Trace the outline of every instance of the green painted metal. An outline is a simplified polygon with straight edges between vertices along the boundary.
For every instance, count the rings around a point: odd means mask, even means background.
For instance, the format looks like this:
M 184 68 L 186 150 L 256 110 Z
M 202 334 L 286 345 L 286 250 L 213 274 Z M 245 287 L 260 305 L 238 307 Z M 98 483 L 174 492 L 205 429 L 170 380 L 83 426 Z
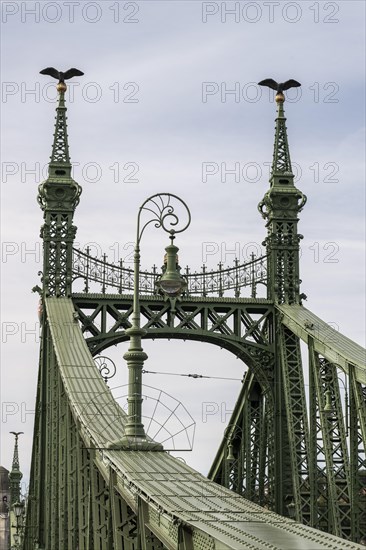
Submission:
M 139 209 L 137 220 L 137 232 L 134 253 L 134 278 L 133 311 L 131 317 L 131 326 L 126 329 L 125 333 L 129 338 L 129 349 L 124 355 L 127 365 L 129 374 L 128 389 L 128 420 L 125 426 L 125 433 L 122 439 L 109 443 L 111 448 L 120 449 L 162 451 L 163 446 L 149 440 L 146 436 L 142 419 L 142 374 L 144 363 L 149 356 L 143 351 L 141 339 L 145 335 L 145 331 L 141 326 L 140 292 L 139 288 L 140 276 L 140 244 L 145 229 L 152 223 L 156 227 L 160 227 L 170 234 L 171 244 L 166 248 L 167 254 L 167 265 L 163 274 L 156 284 L 159 289 L 170 301 L 170 317 L 176 300 L 187 285 L 177 271 L 177 253 L 179 249 L 173 243 L 176 233 L 182 232 L 189 226 L 191 219 L 190 211 L 184 201 L 175 195 L 167 193 L 160 193 L 146 199 Z M 179 207 L 183 205 L 188 222 L 181 224 L 175 210 L 176 202 Z M 142 221 L 140 216 L 146 212 L 150 213 L 148 221 Z
M 317 482 L 322 485 L 322 492 L 318 500 L 318 508 L 322 507 L 327 510 L 327 517 L 324 512 L 319 527 L 340 536 L 349 539 L 351 535 L 352 511 L 350 497 L 350 480 L 349 463 L 344 418 L 340 401 L 339 388 L 335 366 L 322 358 L 312 349 L 310 359 L 310 364 L 312 372 L 312 379 L 315 389 L 317 408 L 316 414 L 317 438 L 316 444 L 317 462 Z M 331 391 L 331 410 L 327 412 L 325 396 L 327 391 Z
M 350 391 L 349 425 L 350 437 L 350 480 L 351 486 L 350 495 L 350 499 L 353 506 L 351 522 L 351 536 L 352 540 L 359 540 L 366 534 L 366 386 L 362 386 L 357 380 L 355 376 L 355 369 L 353 365 L 349 365 Z
M 291 494 L 295 508 L 295 516 L 296 520 L 306 524 L 310 523 L 310 499 L 308 453 L 309 439 L 306 401 L 299 339 L 290 331 L 282 325 L 279 333 L 280 357 L 282 368 L 284 395 L 286 407 L 286 428 L 288 432 L 291 478 L 292 483 Z
M 177 265 L 177 269 L 187 284 L 184 293 L 184 297 L 206 297 L 212 295 L 222 297 L 228 293 L 234 293 L 235 297 L 245 296 L 242 291 L 249 290 L 252 298 L 257 296 L 258 285 L 266 286 L 267 276 L 267 256 L 256 257 L 252 253 L 250 261 L 242 264 L 236 259 L 233 267 L 225 268 L 221 262 L 218 265 L 218 269 L 210 270 L 203 264 L 201 272 L 194 271 L 188 266 L 183 270 Z M 73 253 L 72 276 L 75 283 L 74 287 L 79 286 L 80 280 L 84 282 L 83 293 L 107 293 L 129 294 L 133 289 L 134 272 L 131 268 L 125 267 L 122 260 L 116 263 L 109 262 L 106 253 L 100 258 L 92 256 L 90 247 L 87 247 L 85 252 L 74 248 Z M 156 295 L 159 282 L 163 276 L 154 265 L 151 271 L 140 271 L 139 284 L 140 294 Z
M 298 215 L 306 202 L 306 196 L 294 186 L 294 176 L 292 172 L 283 105 L 284 97 L 277 94 L 276 99 L 278 107 L 272 168 L 270 180 L 270 188 L 258 206 L 259 210 L 266 222 L 268 234 L 265 240 L 268 258 L 268 278 L 267 289 L 269 298 L 277 303 L 295 304 L 301 302 L 299 270 L 299 242 L 302 237 L 297 230 Z
M 274 420 L 271 408 L 268 404 L 270 392 L 266 396 L 252 371 L 248 371 L 244 377 L 243 384 L 230 421 L 225 431 L 225 436 L 220 445 L 216 457 L 208 475 L 209 478 L 231 489 L 252 501 L 267 507 L 271 507 L 268 478 L 268 433 L 272 428 Z M 232 461 L 228 456 L 230 449 L 232 453 Z M 228 448 L 231 443 L 232 449 Z
M 284 95 L 278 93 L 275 138 L 270 187 L 258 207 L 267 224 L 266 256 L 226 271 L 222 266 L 215 273 L 185 274 L 188 285 L 180 301 L 163 300 L 155 284 L 163 274 L 136 271 L 133 283 L 131 270 L 108 263 L 106 256 L 97 265 L 91 257 L 72 250 L 75 233 L 73 218 L 82 188 L 71 178 L 64 95 L 66 87 L 62 82 L 56 114 L 56 125 L 48 178 L 40 185 L 38 199 L 44 214 L 43 319 L 30 485 L 24 550 L 66 548 L 82 550 L 182 550 L 235 549 L 356 548 L 363 535 L 366 522 L 366 368 L 361 348 L 338 333 L 301 305 L 298 216 L 307 199 L 294 185 L 283 105 Z M 131 327 L 140 328 L 147 338 L 193 339 L 226 348 L 249 366 L 234 411 L 210 471 L 211 481 L 163 452 L 110 449 L 110 443 L 124 438 L 128 420 L 105 384 L 92 358 L 108 347 L 128 339 Z M 299 339 L 309 343 L 309 412 L 304 385 Z M 349 402 L 343 403 L 338 381 L 339 368 L 349 379 Z M 85 293 L 73 293 L 72 281 L 81 276 L 85 282 Z M 256 298 L 257 284 L 267 283 L 267 299 Z M 138 307 L 133 313 L 133 296 L 121 294 L 129 289 L 137 295 Z M 102 294 L 91 294 L 92 284 L 101 283 Z M 251 298 L 239 298 L 244 287 L 251 289 Z M 177 275 L 173 249 L 169 269 Z M 118 294 L 105 294 L 109 284 Z M 223 297 L 224 291 L 232 291 L 235 297 Z M 343 541 L 327 532 L 343 537 Z
M 59 516 L 63 517 L 60 501 L 56 504 L 52 497 L 59 495 L 62 484 L 59 472 L 59 446 L 70 445 L 64 452 L 77 456 L 78 498 L 68 502 L 68 513 L 77 513 L 78 546 L 86 550 L 107 547 L 98 533 L 106 531 L 111 522 L 116 521 L 117 537 L 120 533 L 118 525 L 125 525 L 127 532 L 122 534 L 122 547 L 140 550 L 139 541 L 145 532 L 146 548 L 164 547 L 171 549 L 183 547 L 203 550 L 207 548 L 253 548 L 264 549 L 270 544 L 276 549 L 287 550 L 311 544 L 320 549 L 331 548 L 335 550 L 339 544 L 338 539 L 281 517 L 210 481 L 167 453 L 154 453 L 143 451 L 118 451 L 105 448 L 108 441 L 120 437 L 126 416 L 116 403 L 95 366 L 74 314 L 75 310 L 70 299 L 52 297 L 46 299 L 45 319 L 52 351 L 48 368 L 51 394 L 54 387 L 52 371 L 59 376 L 58 391 L 55 396 L 59 410 L 62 401 L 66 401 L 82 445 L 75 445 L 70 438 L 65 438 L 62 421 L 53 426 L 55 406 L 45 407 L 41 413 L 56 432 L 51 436 L 56 447 L 46 466 L 47 483 L 45 501 L 41 515 L 44 528 L 39 543 L 49 549 L 59 526 Z M 111 486 L 114 491 L 113 505 L 109 502 Z M 28 536 L 25 548 L 33 548 Z M 138 510 L 142 500 L 143 509 Z M 52 487 L 53 478 L 57 484 Z M 161 543 L 155 544 L 156 537 Z M 60 331 L 60 326 L 68 329 Z M 75 510 L 71 510 L 72 502 Z
M 341 368 L 348 377 L 348 364 L 354 365 L 354 375 L 357 381 L 363 385 L 366 385 L 366 356 L 365 349 L 336 330 L 313 313 L 304 307 L 296 305 L 290 306 L 284 304 L 275 306 L 281 313 L 281 322 L 286 326 L 297 336 L 307 344 L 311 338 L 313 342 L 314 350 L 321 355 Z
M 41 230 L 41 236 L 43 240 L 43 296 L 69 296 L 71 292 L 72 274 L 72 247 L 76 232 L 76 228 L 72 223 L 75 209 L 79 201 L 82 189 L 71 177 L 72 166 L 70 161 L 68 144 L 66 108 L 64 95 L 66 86 L 59 89 L 59 100 L 56 112 L 56 119 L 54 139 L 48 177 L 38 188 L 38 201 L 44 213 L 44 224 Z

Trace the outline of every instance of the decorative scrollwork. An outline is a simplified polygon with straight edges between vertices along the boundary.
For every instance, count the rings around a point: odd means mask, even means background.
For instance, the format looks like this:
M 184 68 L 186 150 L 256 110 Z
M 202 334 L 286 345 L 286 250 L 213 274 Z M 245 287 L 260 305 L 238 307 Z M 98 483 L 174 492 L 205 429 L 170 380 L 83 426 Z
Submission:
M 272 206 L 272 201 L 270 197 L 268 191 L 264 196 L 262 200 L 258 205 L 258 210 L 260 213 L 263 219 L 267 219 L 269 214 L 269 210 L 271 210 Z
M 99 371 L 105 382 L 106 384 L 109 379 L 111 379 L 116 373 L 116 366 L 112 359 L 108 357 L 104 356 L 98 356 L 94 358 L 94 361 Z
M 298 196 L 299 199 L 301 199 L 301 201 L 299 205 L 298 206 L 298 212 L 301 212 L 307 201 L 307 196 L 300 192 Z
M 259 283 L 266 285 L 267 281 L 267 255 L 256 258 L 253 256 L 251 261 L 240 265 L 238 260 L 234 261 L 234 266 L 226 268 L 220 263 L 217 270 L 208 270 L 204 265 L 201 272 L 192 272 L 188 267 L 180 272 L 187 282 L 186 296 L 196 295 L 201 296 L 214 295 L 223 296 L 225 292 L 233 291 L 238 298 L 241 294 L 241 289 L 248 287 L 252 289 Z M 91 283 L 97 283 L 100 287 L 99 292 L 106 293 L 107 289 L 116 289 L 119 294 L 132 292 L 134 287 L 133 270 L 124 266 L 122 260 L 117 264 L 109 263 L 105 254 L 101 259 L 91 256 L 88 248 L 86 253 L 73 248 L 73 257 L 72 274 L 74 280 L 81 278 L 85 281 L 84 292 L 89 293 L 91 289 Z M 139 277 L 139 289 L 142 294 L 156 295 L 156 283 L 161 275 L 155 267 L 149 272 L 140 270 Z
M 191 221 L 191 215 L 188 207 L 184 201 L 174 194 L 166 193 L 159 193 L 148 198 L 141 206 L 138 214 L 137 237 L 136 242 L 139 243 L 145 229 L 149 224 L 153 223 L 156 228 L 161 228 L 165 231 L 171 234 L 181 233 L 187 229 Z M 145 212 L 150 212 L 153 217 L 144 223 L 141 229 L 140 227 L 140 221 L 141 215 Z M 183 215 L 187 217 L 187 222 L 180 224 L 180 219 Z M 175 211 L 180 208 L 180 212 Z

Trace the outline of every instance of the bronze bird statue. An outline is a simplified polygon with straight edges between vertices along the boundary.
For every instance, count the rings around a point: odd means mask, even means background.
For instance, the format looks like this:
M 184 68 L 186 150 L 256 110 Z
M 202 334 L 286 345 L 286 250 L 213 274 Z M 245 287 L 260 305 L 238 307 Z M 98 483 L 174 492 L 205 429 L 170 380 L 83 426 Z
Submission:
M 66 83 L 65 85 L 65 80 L 69 79 L 75 76 L 81 76 L 85 74 L 76 68 L 72 68 L 64 72 L 59 71 L 52 67 L 48 67 L 39 72 L 42 74 L 51 76 L 59 81 L 56 87 L 58 92 L 63 95 L 67 88 Z
M 266 86 L 272 89 L 276 90 L 277 94 L 283 94 L 283 91 L 287 90 L 293 87 L 298 87 L 302 85 L 294 79 L 287 80 L 286 82 L 282 83 L 277 83 L 275 80 L 271 79 L 265 79 L 258 83 L 258 85 L 265 86 Z
M 83 76 L 84 74 L 83 72 L 75 68 L 72 68 L 64 72 L 59 71 L 52 67 L 48 67 L 40 71 L 40 74 L 52 76 L 53 78 L 58 79 L 58 83 L 61 84 L 60 83 L 64 84 L 65 80 L 69 79 L 75 76 Z

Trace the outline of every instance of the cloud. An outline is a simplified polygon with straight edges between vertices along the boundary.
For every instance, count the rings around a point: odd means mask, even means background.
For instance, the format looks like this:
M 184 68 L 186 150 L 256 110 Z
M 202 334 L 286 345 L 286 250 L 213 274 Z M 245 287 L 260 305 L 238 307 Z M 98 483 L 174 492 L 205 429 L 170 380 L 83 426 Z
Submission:
M 112 11 L 110 2 L 100 3 L 102 18 L 94 24 L 87 20 L 95 16 L 91 11 L 83 16 L 81 6 L 72 24 L 63 7 L 61 20 L 53 24 L 47 21 L 56 14 L 40 15 L 39 23 L 34 22 L 34 16 L 17 13 L 4 25 L 2 81 L 16 86 L 3 103 L 2 135 L 8 137 L 3 149 L 3 163 L 16 162 L 15 173 L 2 183 L 2 236 L 5 243 L 15 243 L 2 264 L 2 321 L 17 324 L 18 330 L 2 348 L 1 374 L 5 400 L 26 403 L 29 409 L 33 408 L 37 376 L 39 344 L 26 331 L 34 326 L 38 298 L 29 291 L 39 280 L 40 263 L 29 251 L 39 243 L 39 229 L 43 222 L 36 200 L 39 177 L 29 173 L 37 161 L 43 170 L 51 151 L 55 106 L 47 97 L 49 81 L 37 72 L 50 64 L 62 69 L 72 65 L 85 71 L 85 77 L 75 80 L 74 101 L 68 102 L 70 152 L 83 193 L 75 215 L 78 243 L 95 242 L 112 257 L 117 245 L 125 257 L 134 238 L 138 208 L 145 198 L 154 192 L 169 191 L 182 196 L 192 210 L 192 227 L 177 240 L 183 265 L 189 264 L 194 270 L 201 267 L 205 243 L 215 243 L 215 252 L 206 258 L 211 269 L 220 261 L 232 262 L 231 250 L 247 253 L 249 243 L 262 243 L 267 231 L 256 207 L 268 187 L 268 164 L 272 159 L 275 107 L 267 91 L 259 92 L 258 101 L 253 101 L 254 83 L 267 76 L 279 79 L 296 78 L 303 83 L 301 99 L 285 104 L 292 160 L 303 169 L 298 185 L 308 196 L 308 203 L 301 215 L 299 229 L 305 236 L 301 270 L 304 290 L 309 296 L 310 308 L 326 320 L 336 320 L 347 335 L 359 341 L 364 317 L 364 290 L 360 282 L 360 266 L 364 251 L 364 200 L 362 163 L 364 139 L 361 102 L 363 82 L 360 68 L 363 57 L 363 2 L 333 3 L 341 8 L 334 14 L 321 3 L 301 2 L 301 18 L 295 24 L 285 20 L 296 16 L 294 11 L 284 14 L 281 5 L 272 24 L 265 10 L 256 24 L 245 19 L 255 18 L 254 12 L 241 13 L 238 24 L 232 16 L 223 24 L 220 12 L 202 23 L 202 2 L 140 2 L 138 14 Z M 190 367 L 206 373 L 242 372 L 244 366 L 226 352 L 196 343 L 187 344 L 184 356 L 179 342 L 172 342 L 170 360 L 178 371 Z M 189 380 L 193 384 L 167 386 L 198 413 L 197 399 L 190 399 L 191 392 L 210 391 L 212 402 L 233 404 L 241 384 L 226 387 Z M 187 461 L 202 471 L 207 471 L 220 439 L 220 429 L 214 425 L 196 436 L 198 446 Z M 21 467 L 27 479 L 30 465 L 32 417 L 28 416 L 24 424 L 19 413 L 10 416 L 2 426 L 6 442 L 9 430 L 22 429 L 27 434 L 21 442 Z M 161 232 L 152 231 L 144 236 L 142 266 L 160 265 L 167 239 Z M 166 362 L 165 341 L 149 348 L 149 365 Z M 337 263 L 324 262 L 331 250 L 324 247 L 331 242 L 338 244 Z M 204 182 L 202 172 L 205 161 L 219 169 Z M 258 181 L 247 181 L 252 173 L 247 163 L 257 164 L 261 172 Z M 9 468 L 12 450 L 10 443 L 3 451 L 1 463 Z M 130 174 L 128 163 L 137 163 L 136 182 L 122 181 Z M 326 182 L 334 169 L 326 163 L 339 165 L 338 182 Z M 101 178 L 93 182 L 93 168 L 86 168 L 89 163 L 98 163 Z M 203 102 L 203 83 L 213 83 L 207 101 Z M 139 23 L 122 22 L 126 16 L 139 18 Z M 235 169 L 239 162 L 239 179 L 226 171 Z M 334 23 L 325 23 L 326 17 L 340 20 Z M 118 348 L 119 365 L 124 368 Z M 93 93 L 102 94 L 96 102 Z

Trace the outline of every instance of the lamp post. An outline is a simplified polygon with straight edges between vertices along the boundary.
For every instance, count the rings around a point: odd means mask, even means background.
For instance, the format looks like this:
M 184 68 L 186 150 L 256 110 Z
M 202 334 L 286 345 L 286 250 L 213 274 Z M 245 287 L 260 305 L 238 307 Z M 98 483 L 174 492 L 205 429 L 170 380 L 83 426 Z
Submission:
M 140 302 L 139 289 L 140 261 L 140 244 L 142 236 L 147 226 L 153 223 L 156 228 L 161 228 L 170 234 L 171 244 L 166 248 L 167 256 L 167 267 L 157 284 L 158 288 L 170 299 L 175 300 L 185 288 L 186 282 L 179 274 L 176 267 L 176 256 L 178 249 L 173 243 L 176 234 L 185 231 L 189 226 L 191 219 L 190 211 L 184 201 L 175 195 L 168 193 L 154 194 L 143 202 L 138 212 L 136 241 L 134 251 L 134 280 L 133 311 L 131 319 L 131 327 L 125 331 L 130 340 L 129 350 L 123 356 L 127 363 L 129 372 L 128 391 L 128 414 L 125 426 L 125 434 L 121 440 L 110 443 L 108 447 L 113 449 L 162 451 L 164 446 L 147 438 L 142 421 L 142 373 L 144 362 L 148 357 L 142 348 L 141 339 L 147 332 L 141 328 Z M 176 208 L 182 210 L 186 219 L 185 223 L 181 223 Z M 141 215 L 148 212 L 149 218 L 144 224 Z
M 16 521 L 16 525 L 10 526 L 16 530 L 15 534 L 13 535 L 14 545 L 12 548 L 15 550 L 20 548 L 21 536 L 21 532 L 23 527 L 24 501 L 20 502 L 18 501 L 13 504 L 12 509 L 14 513 Z

